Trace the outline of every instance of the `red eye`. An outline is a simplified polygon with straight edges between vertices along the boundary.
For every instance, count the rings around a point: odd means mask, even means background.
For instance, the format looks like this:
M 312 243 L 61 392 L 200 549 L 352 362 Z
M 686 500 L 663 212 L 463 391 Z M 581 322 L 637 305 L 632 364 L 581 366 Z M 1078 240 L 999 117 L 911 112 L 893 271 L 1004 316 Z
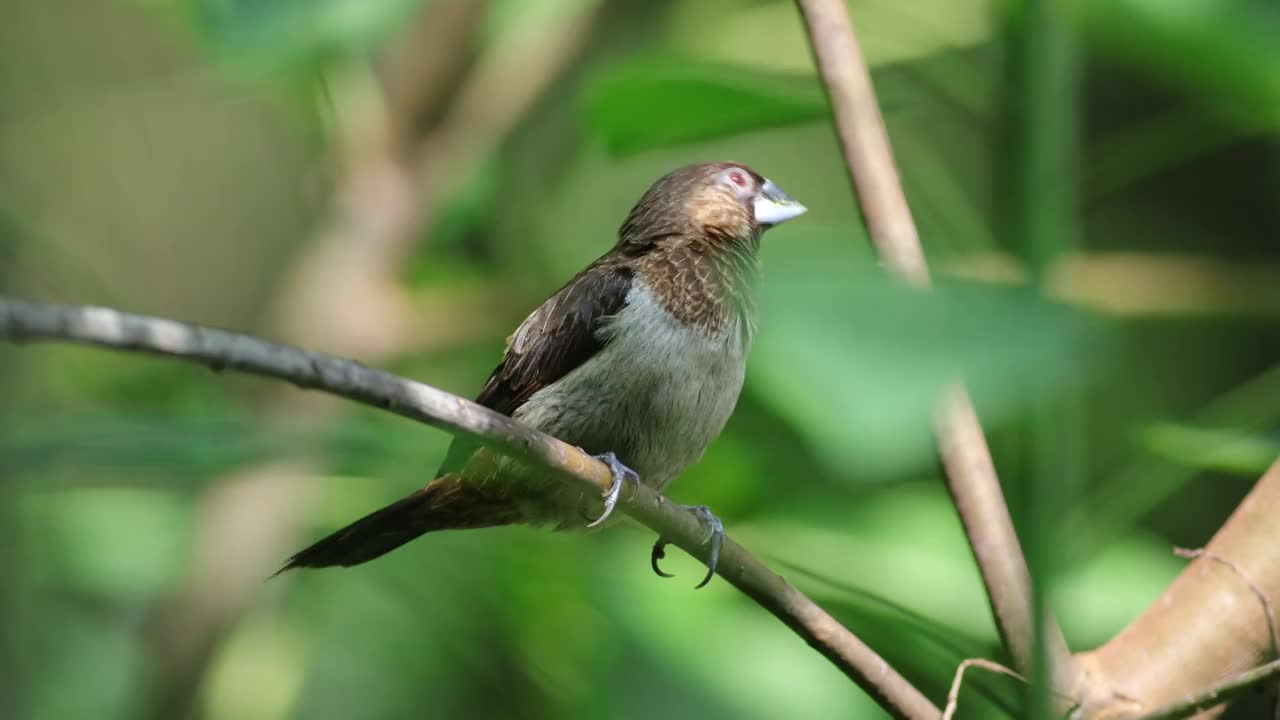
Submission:
M 740 187 L 746 187 L 746 178 L 742 172 L 736 170 L 731 172 L 729 176 L 730 180 L 736 185 Z

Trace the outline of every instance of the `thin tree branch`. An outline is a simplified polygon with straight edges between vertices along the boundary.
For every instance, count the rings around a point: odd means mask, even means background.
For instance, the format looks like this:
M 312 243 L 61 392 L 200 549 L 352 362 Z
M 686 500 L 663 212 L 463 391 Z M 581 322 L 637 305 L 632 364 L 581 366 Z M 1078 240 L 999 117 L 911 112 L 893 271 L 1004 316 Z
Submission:
M 524 426 L 500 414 L 444 391 L 332 356 L 281 345 L 245 335 L 163 319 L 123 313 L 105 308 L 34 303 L 0 297 L 0 338 L 14 342 L 65 341 L 171 357 L 205 365 L 216 371 L 231 370 L 283 380 L 300 388 L 318 390 L 406 417 L 477 441 L 552 470 L 590 490 L 605 491 L 613 480 L 607 466 L 572 446 Z M 922 694 L 846 628 L 732 540 L 725 539 L 717 572 L 796 632 L 871 695 L 896 718 L 935 720 L 941 712 Z M 647 486 L 632 486 L 619 506 L 627 514 L 705 563 L 711 547 L 704 524 L 696 513 L 668 502 Z
M 831 100 L 836 129 L 870 236 L 887 267 L 907 282 L 920 287 L 929 286 L 929 273 L 918 235 L 897 171 L 872 84 L 844 0 L 796 0 L 805 21 L 818 69 Z M 1020 671 L 1030 673 L 1034 663 L 1036 614 L 1029 573 L 976 412 L 963 386 L 947 390 L 936 414 L 935 429 L 951 493 L 981 571 L 1001 637 Z M 1074 685 L 1070 653 L 1058 625 L 1046 611 L 1044 619 L 1045 645 L 1053 686 L 1064 691 Z
M 971 667 L 977 667 L 992 673 L 1008 676 L 1028 685 L 1030 681 L 1024 676 L 1013 670 L 993 661 L 982 658 L 968 658 L 961 662 L 954 675 L 947 697 L 947 702 L 943 712 L 942 720 L 952 720 L 958 710 L 959 695 L 965 672 Z M 1071 695 L 1050 689 L 1063 703 L 1065 708 L 1072 709 L 1080 705 L 1079 701 Z
M 1228 702 L 1254 688 L 1280 678 L 1280 659 L 1241 673 L 1215 686 L 1177 702 L 1140 716 L 1134 720 L 1180 720 L 1191 717 L 1203 711 Z
M 399 39 L 391 43 L 382 60 L 379 74 L 383 79 L 387 105 L 384 132 L 393 152 L 406 149 L 411 153 L 421 140 L 424 128 L 429 128 L 458 90 L 459 79 L 468 77 L 467 68 L 480 53 L 479 32 L 492 5 L 492 0 L 447 0 L 433 3 L 421 11 Z
M 952 720 L 958 709 L 959 696 L 965 672 L 971 667 L 977 667 L 993 673 L 1005 675 L 1018 680 L 1024 684 L 1028 682 L 1024 676 L 1000 664 L 981 658 L 968 658 L 961 662 L 956 671 L 947 696 L 947 702 L 943 712 L 942 720 Z

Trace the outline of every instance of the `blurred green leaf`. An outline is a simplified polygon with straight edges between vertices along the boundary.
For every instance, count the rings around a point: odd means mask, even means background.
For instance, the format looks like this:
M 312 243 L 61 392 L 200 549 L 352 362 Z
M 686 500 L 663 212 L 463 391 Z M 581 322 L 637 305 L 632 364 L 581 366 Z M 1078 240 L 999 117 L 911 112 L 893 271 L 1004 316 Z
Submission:
M 104 621 L 105 608 L 80 605 L 63 598 L 45 596 L 38 625 L 19 629 L 28 641 L 24 646 L 24 661 L 31 669 L 32 685 L 25 690 L 32 711 L 24 716 L 29 720 L 60 720 L 89 717 L 105 720 L 123 720 L 142 716 L 142 696 L 139 691 L 146 666 L 146 658 L 135 634 L 136 630 L 129 623 Z
M 41 529 L 39 580 L 115 602 L 137 602 L 166 588 L 181 575 L 191 521 L 191 506 L 185 503 L 183 495 L 172 491 L 116 487 L 112 488 L 78 488 L 21 494 L 18 509 L 24 515 L 23 527 Z
M 1145 515 L 1185 485 L 1193 481 L 1202 467 L 1198 464 L 1185 464 L 1141 453 L 1104 479 L 1064 518 L 1064 536 L 1075 538 L 1070 550 L 1078 554 L 1096 552 L 1115 541 Z M 1195 425 L 1205 427 L 1230 427 L 1241 433 L 1255 433 L 1275 427 L 1280 420 L 1280 365 L 1276 365 L 1218 397 L 1191 418 Z
M 771 561 L 775 568 L 827 587 L 810 594 L 824 598 L 819 604 L 829 608 L 838 604 L 843 613 L 866 620 L 887 620 L 899 625 L 908 627 L 912 632 L 959 659 L 983 655 L 991 651 L 990 638 L 980 638 L 962 629 L 950 627 L 908 607 L 897 604 L 875 593 L 829 576 L 807 567 L 781 559 Z
M 1269 468 L 1280 455 L 1280 438 L 1230 429 L 1201 427 L 1176 423 L 1157 423 L 1147 428 L 1142 435 L 1143 445 L 1150 453 L 1190 468 L 1234 473 L 1255 479 Z
M 31 420 L 0 435 L 0 453 L 11 476 L 30 478 L 32 486 L 72 485 L 85 475 L 101 483 L 103 476 L 127 478 L 114 484 L 187 488 L 247 464 L 297 453 L 325 457 L 332 463 L 334 473 L 375 477 L 383 482 L 422 478 L 423 469 L 441 458 L 451 435 L 372 411 L 356 412 L 326 427 L 298 427 L 266 426 L 252 418 L 235 415 L 110 415 L 60 416 L 54 421 Z M 65 482 L 50 483 L 65 476 Z
M 821 120 L 827 116 L 827 100 L 815 75 L 775 72 L 749 66 L 687 61 L 663 57 L 652 57 L 611 66 L 590 82 L 584 102 L 587 122 L 612 154 L 625 155 L 660 147 L 682 144 L 753 130 Z
M 724 582 L 713 582 L 694 603 L 688 591 L 699 571 L 691 565 L 672 562 L 667 568 L 677 574 L 677 580 L 662 582 L 636 564 L 617 563 L 603 584 L 614 589 L 617 617 L 643 647 L 681 675 L 723 701 L 727 707 L 721 717 L 759 719 L 779 717 L 778 698 L 786 698 L 787 716 L 810 718 L 879 716 L 870 698 L 853 687 L 842 674 L 774 618 L 746 600 Z
M 1161 110 L 1120 127 L 1097 140 L 1085 155 L 1091 164 L 1083 187 L 1087 189 L 1087 202 L 1095 204 L 1140 181 L 1246 138 L 1251 134 L 1245 129 L 1225 123 L 1199 109 Z
M 904 628 L 952 654 L 969 653 L 998 643 L 982 582 L 954 507 L 941 482 L 916 482 L 884 486 L 857 493 L 856 499 L 843 503 L 797 501 L 749 525 L 735 524 L 731 532 L 748 547 L 762 548 L 785 565 L 807 568 L 802 575 L 786 572 L 801 589 L 863 607 L 867 613 L 895 616 Z M 1087 559 L 1078 558 L 1061 569 L 1052 602 L 1072 647 L 1091 647 L 1106 641 L 1155 600 L 1186 563 L 1173 555 L 1164 539 L 1136 533 Z M 931 591 L 946 587 L 946 594 Z
M 900 670 L 909 681 L 927 695 L 936 698 L 944 697 L 957 667 L 967 658 L 997 658 L 997 662 L 1008 662 L 995 644 L 972 644 L 966 652 L 958 652 L 900 615 L 877 608 L 875 604 L 850 601 L 849 596 L 837 597 L 816 594 L 813 599 L 877 651 L 890 665 Z M 975 673 L 966 673 L 960 704 L 964 718 L 1015 718 L 1024 687 L 1008 679 Z
M 840 263 L 841 244 L 854 244 L 825 232 L 791 244 L 786 256 L 772 258 L 762 288 L 763 321 L 750 366 L 751 389 L 804 432 L 832 471 L 848 477 L 887 477 L 921 470 L 933 464 L 931 416 L 943 384 L 964 378 L 988 422 L 1025 411 L 1032 401 L 1084 381 L 1101 357 L 1102 326 L 1083 313 L 1045 301 L 1027 288 L 940 281 L 932 293 L 918 292 L 855 264 L 853 251 L 843 251 L 849 263 Z
M 1187 563 L 1172 553 L 1167 539 L 1139 531 L 1126 535 L 1098 553 L 1059 565 L 1048 603 L 1055 611 L 1071 648 L 1097 647 L 1104 644 L 1156 601 Z M 1075 544 L 1079 537 L 1058 534 L 1068 543 Z
M 203 716 L 211 720 L 227 719 L 244 720 L 278 720 L 289 716 L 288 712 L 296 702 L 303 683 L 303 670 L 306 666 L 300 629 L 292 626 L 287 620 L 270 613 L 252 614 L 236 624 L 212 659 L 205 681 L 204 695 L 209 706 Z
M 402 24 L 412 12 L 428 0 L 167 0 L 187 16 L 198 33 L 222 59 L 239 65 L 268 70 L 280 70 L 307 64 L 375 42 Z
M 417 244 L 414 253 L 406 264 L 403 274 L 410 285 L 416 287 L 463 284 L 483 275 L 484 263 L 477 261 L 487 259 L 476 257 L 478 243 L 470 241 L 488 228 L 501 205 L 500 185 L 501 167 L 496 154 L 491 154 L 476 165 L 475 169 L 450 192 L 434 222 L 425 231 L 424 241 Z
M 258 423 L 242 417 L 184 417 L 176 415 L 117 415 L 60 416 L 54 421 L 31 420 L 0 438 L 0 454 L 4 455 L 8 469 L 17 475 L 32 477 L 39 486 L 48 486 L 49 475 L 57 473 L 88 473 L 95 477 L 110 474 L 128 475 L 135 481 L 160 476 L 167 487 L 187 487 L 218 472 L 225 472 L 250 461 L 276 455 L 298 445 L 298 439 L 281 432 L 264 432 Z
M 845 502 L 813 501 L 801 497 L 748 524 L 734 523 L 730 532 L 748 548 L 760 548 L 785 563 L 812 569 L 811 575 L 820 575 L 820 583 L 805 577 L 794 578 L 801 590 L 838 596 L 853 605 L 867 605 L 867 597 L 875 597 L 876 613 L 893 612 L 918 635 L 944 641 L 937 644 L 950 652 L 995 644 L 997 638 L 982 584 L 958 518 L 941 483 L 917 482 L 882 486 L 860 492 Z M 927 592 L 929 587 L 946 587 L 947 593 Z M 929 618 L 927 625 L 919 618 Z
M 1280 44 L 1276 39 L 1280 31 L 1280 6 L 1270 0 L 1238 0 L 1226 2 L 1202 2 L 1195 0 L 1078 0 L 1063 5 L 1076 17 L 1085 33 L 1108 53 L 1142 67 L 1162 79 L 1186 85 L 1200 92 L 1211 105 L 1237 115 L 1247 125 L 1258 123 L 1272 127 L 1280 126 Z

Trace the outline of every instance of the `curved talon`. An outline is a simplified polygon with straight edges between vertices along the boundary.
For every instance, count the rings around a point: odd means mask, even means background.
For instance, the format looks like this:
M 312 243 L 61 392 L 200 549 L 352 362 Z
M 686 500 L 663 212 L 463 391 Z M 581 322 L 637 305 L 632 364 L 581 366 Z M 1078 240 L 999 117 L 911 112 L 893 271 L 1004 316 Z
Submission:
M 723 524 L 706 506 L 684 506 L 698 515 L 706 522 L 710 529 L 710 535 L 708 539 L 711 543 L 711 551 L 708 560 L 708 571 L 705 577 L 693 589 L 699 589 L 707 585 L 714 576 L 717 568 L 719 556 L 726 536 Z M 665 558 L 665 548 L 668 543 L 664 538 L 659 537 L 651 550 L 651 566 L 656 575 L 665 578 L 670 578 L 675 576 L 661 570 L 658 561 Z
M 674 574 L 664 572 L 659 566 L 659 560 L 665 559 L 665 547 L 667 543 L 661 536 L 655 543 L 651 552 L 651 566 L 655 574 L 664 578 L 673 578 Z
M 609 489 L 602 494 L 604 501 L 604 508 L 602 514 L 596 519 L 588 524 L 587 528 L 593 528 L 602 524 L 612 513 L 620 497 L 626 478 L 631 477 L 638 485 L 639 477 L 636 472 L 620 462 L 613 451 L 592 456 L 608 465 L 612 474 L 613 482 Z
M 711 552 L 708 561 L 708 571 L 704 579 L 694 589 L 699 589 L 707 585 L 714 576 L 717 568 L 719 556 L 725 536 L 723 524 L 711 511 L 707 506 L 697 506 L 690 508 L 705 520 L 710 527 Z

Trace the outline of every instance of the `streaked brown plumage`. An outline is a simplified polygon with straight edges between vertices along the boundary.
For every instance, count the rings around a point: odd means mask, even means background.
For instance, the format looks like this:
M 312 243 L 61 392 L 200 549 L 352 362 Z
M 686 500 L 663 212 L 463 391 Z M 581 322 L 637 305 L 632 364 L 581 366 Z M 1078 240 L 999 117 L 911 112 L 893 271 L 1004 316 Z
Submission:
M 655 182 L 631 210 L 612 249 L 575 276 L 527 318 L 509 339 L 507 351 L 475 401 L 593 453 L 613 453 L 644 482 L 660 490 L 698 457 L 723 426 L 736 402 L 754 329 L 754 286 L 760 237 L 764 230 L 805 210 L 761 176 L 740 163 L 707 163 L 680 168 Z M 521 523 L 582 527 L 584 497 L 538 470 L 457 438 L 434 479 L 423 488 L 359 520 L 293 556 L 284 568 L 359 564 L 379 556 L 426 532 Z

